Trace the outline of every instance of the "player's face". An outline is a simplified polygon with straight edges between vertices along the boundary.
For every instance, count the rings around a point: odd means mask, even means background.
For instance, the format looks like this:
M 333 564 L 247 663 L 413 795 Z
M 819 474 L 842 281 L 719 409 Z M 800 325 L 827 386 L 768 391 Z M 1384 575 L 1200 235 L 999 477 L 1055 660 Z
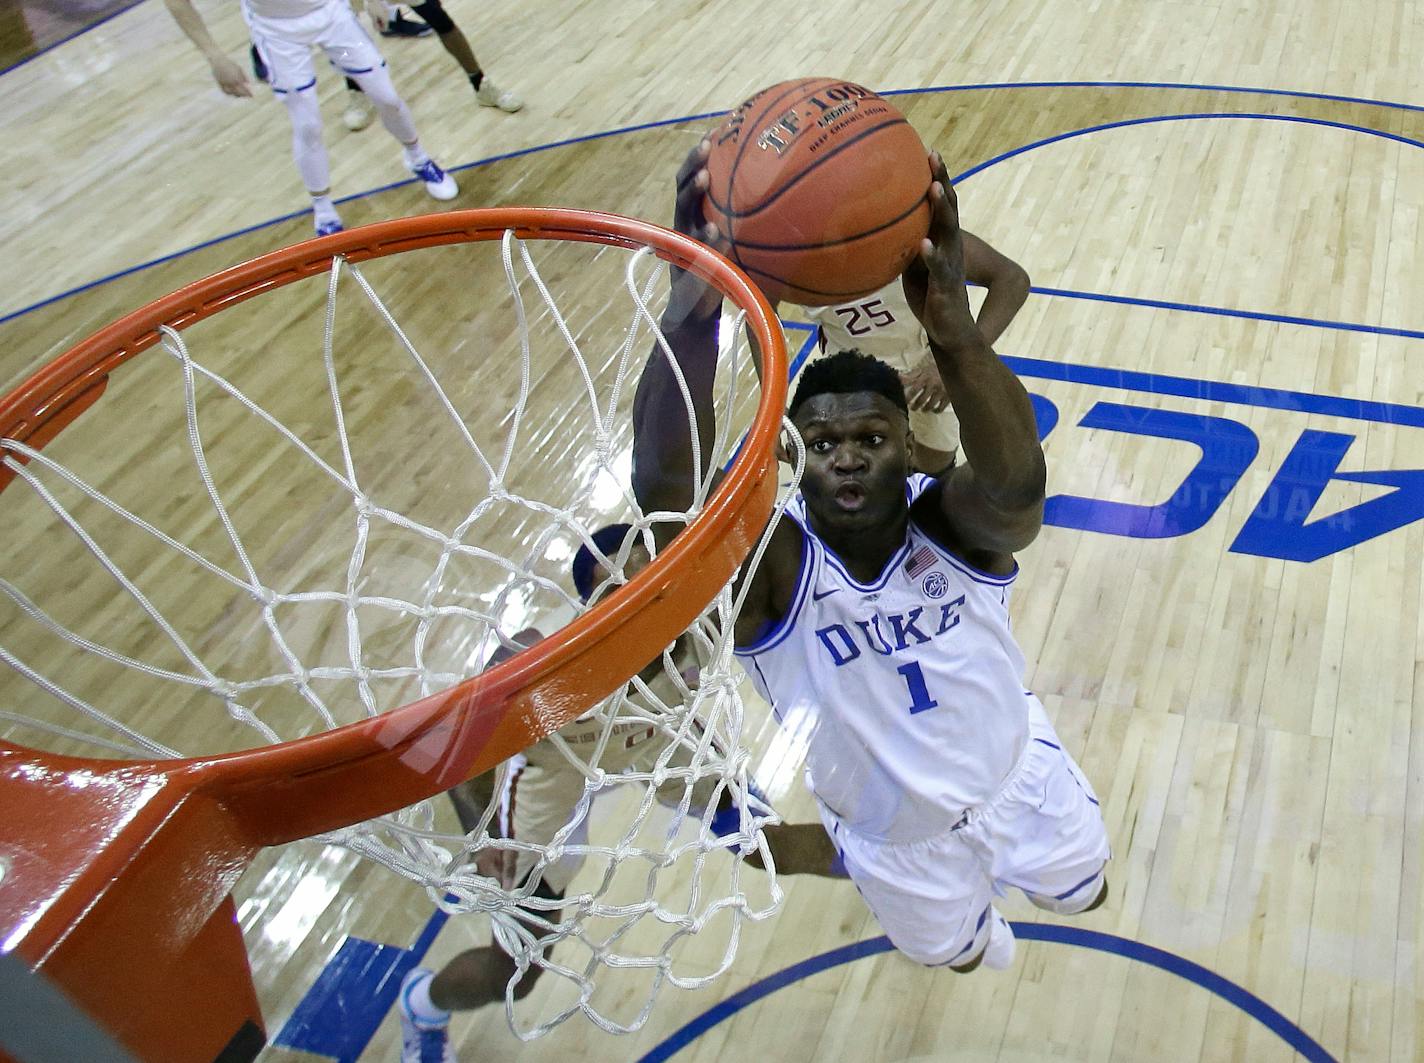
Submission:
M 905 483 L 910 471 L 910 435 L 906 416 L 887 398 L 871 391 L 846 394 L 820 394 L 801 404 L 794 419 L 807 449 L 806 467 L 800 488 L 812 516 L 823 527 L 850 530 L 875 527 L 900 518 L 906 506 Z

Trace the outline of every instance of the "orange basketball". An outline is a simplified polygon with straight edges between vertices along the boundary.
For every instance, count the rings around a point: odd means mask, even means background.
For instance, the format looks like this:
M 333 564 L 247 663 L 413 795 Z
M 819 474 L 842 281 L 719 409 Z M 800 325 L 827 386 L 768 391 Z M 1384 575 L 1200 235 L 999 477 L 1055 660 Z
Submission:
M 928 231 L 930 170 L 923 142 L 901 113 L 879 95 L 859 85 L 833 78 L 805 78 L 772 85 L 745 102 L 712 134 L 705 214 L 731 242 L 729 254 L 771 298 L 806 305 L 835 305 L 877 291 L 899 275 Z

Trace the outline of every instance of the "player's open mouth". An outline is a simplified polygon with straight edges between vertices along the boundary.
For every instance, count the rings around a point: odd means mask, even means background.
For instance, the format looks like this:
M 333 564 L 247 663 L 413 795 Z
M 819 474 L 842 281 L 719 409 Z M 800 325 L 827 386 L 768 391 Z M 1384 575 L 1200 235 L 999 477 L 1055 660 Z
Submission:
M 846 484 L 837 489 L 833 497 L 840 508 L 847 511 L 859 511 L 865 503 L 866 493 L 863 487 L 858 484 Z

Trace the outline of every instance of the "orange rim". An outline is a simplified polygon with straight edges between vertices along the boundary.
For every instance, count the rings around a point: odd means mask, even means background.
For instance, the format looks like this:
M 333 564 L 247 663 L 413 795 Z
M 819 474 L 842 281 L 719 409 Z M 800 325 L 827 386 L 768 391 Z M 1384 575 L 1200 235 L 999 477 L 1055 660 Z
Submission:
M 188 759 L 119 761 L 59 756 L 0 742 L 0 812 L 21 836 L 5 846 L 11 866 L 0 908 L 0 933 L 37 964 L 61 952 L 74 922 L 87 919 L 85 954 L 132 945 L 135 935 L 93 929 L 138 907 L 152 926 L 165 918 L 192 919 L 195 905 L 212 913 L 257 848 L 312 836 L 401 808 L 478 774 L 553 731 L 620 687 L 689 624 L 732 576 L 762 533 L 775 501 L 778 474 L 774 448 L 786 402 L 786 355 L 783 335 L 764 296 L 740 270 L 698 241 L 656 225 L 615 215 L 562 209 L 501 208 L 457 211 L 383 222 L 315 239 L 254 259 L 172 292 L 102 329 L 41 369 L 0 400 L 0 436 L 41 448 L 99 398 L 113 369 L 158 343 L 163 324 L 179 330 L 249 298 L 330 269 L 334 255 L 356 262 L 423 247 L 497 239 L 508 229 L 523 239 L 571 240 L 653 250 L 660 258 L 698 274 L 745 310 L 764 359 L 761 400 L 746 441 L 702 512 L 636 578 L 547 639 L 449 690 L 339 729 L 251 751 Z M 187 882 L 115 887 L 115 881 L 156 878 L 131 873 L 134 864 L 164 867 Z M 122 820 L 112 831 L 88 829 L 98 814 Z M 95 778 L 115 797 L 94 802 Z M 124 833 L 134 837 L 132 851 L 111 844 Z M 81 797 L 75 773 L 85 776 L 90 793 Z M 0 466 L 0 491 L 14 475 Z M 31 815 L 40 807 L 52 809 L 42 823 Z

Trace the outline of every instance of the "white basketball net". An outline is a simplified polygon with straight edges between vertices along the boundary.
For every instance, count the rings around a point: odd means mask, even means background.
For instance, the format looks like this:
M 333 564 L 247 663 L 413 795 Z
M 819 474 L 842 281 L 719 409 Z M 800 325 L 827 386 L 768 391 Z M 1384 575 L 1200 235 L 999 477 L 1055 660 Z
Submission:
M 10 439 L 0 443 L 15 478 L 0 506 L 0 534 L 42 546 L 0 577 L 0 657 L 14 672 L 0 687 L 0 718 L 11 741 L 69 752 L 172 757 L 282 741 L 379 713 L 462 681 L 531 623 L 548 634 L 585 606 L 572 591 L 567 561 L 584 544 L 608 571 L 595 595 L 629 578 L 624 568 L 638 543 L 652 550 L 651 518 L 690 521 L 737 443 L 733 412 L 747 409 L 751 365 L 741 317 L 724 334 L 715 461 L 697 472 L 696 502 L 688 514 L 642 514 L 632 496 L 627 469 L 631 392 L 654 338 L 666 269 L 650 252 L 588 251 L 596 259 L 620 254 L 626 325 L 606 323 L 607 291 L 589 325 L 574 323 L 557 306 L 526 244 L 506 233 L 501 249 L 506 298 L 479 292 L 478 334 L 503 341 L 441 360 L 424 357 L 360 268 L 338 259 L 330 272 L 319 371 L 327 387 L 295 402 L 280 385 L 256 396 L 193 355 L 186 336 L 166 329 L 163 342 L 172 396 L 167 414 L 187 437 L 187 459 L 162 466 L 145 451 L 81 476 L 63 446 L 108 399 L 42 453 Z M 550 737 L 541 754 L 578 784 L 551 839 L 501 838 L 503 784 L 459 826 L 443 796 L 325 838 L 424 886 L 446 912 L 489 912 L 496 937 L 523 972 L 537 966 L 553 984 L 534 1019 L 516 1015 L 512 981 L 505 1003 L 512 1028 L 530 1039 L 579 1011 L 610 1032 L 642 1026 L 663 983 L 699 988 L 726 970 L 736 952 L 742 920 L 767 918 L 782 900 L 773 874 L 754 870 L 737 855 L 766 848 L 760 831 L 774 813 L 748 789 L 748 728 L 730 644 L 738 604 L 724 587 L 675 650 L 585 717 L 577 738 Z M 398 382 L 424 405 L 365 453 L 350 428 L 390 402 L 364 402 L 369 389 Z M 551 429 L 530 402 L 556 370 L 576 381 L 577 410 Z M 471 390 L 471 361 L 512 367 L 518 350 L 517 398 Z M 339 339 L 336 297 L 354 284 L 373 327 Z M 389 348 L 403 363 L 349 383 L 351 349 Z M 551 436 L 560 437 L 578 474 L 531 477 Z M 683 941 L 706 930 L 715 940 L 710 974 L 705 944 L 694 974 L 678 969 Z M 479 872 L 501 851 L 532 871 L 509 886 Z M 251 493 L 289 483 L 288 498 L 253 520 L 242 517 Z M 582 862 L 560 901 L 534 895 L 541 878 Z M 616 518 L 633 529 L 607 554 L 592 547 L 593 531 Z M 642 981 L 638 996 L 597 990 L 611 968 Z M 273 458 L 261 474 L 227 450 L 254 447 Z M 186 735 L 167 733 L 176 716 L 202 721 Z M 502 304 L 506 326 L 489 324 L 489 305 Z M 689 652 L 701 672 L 693 683 L 685 673 Z M 264 356 L 302 360 L 274 345 Z M 81 459 L 93 451 L 93 439 L 72 448 Z M 630 735 L 643 747 L 629 764 Z M 238 723 L 248 738 L 222 737 Z

